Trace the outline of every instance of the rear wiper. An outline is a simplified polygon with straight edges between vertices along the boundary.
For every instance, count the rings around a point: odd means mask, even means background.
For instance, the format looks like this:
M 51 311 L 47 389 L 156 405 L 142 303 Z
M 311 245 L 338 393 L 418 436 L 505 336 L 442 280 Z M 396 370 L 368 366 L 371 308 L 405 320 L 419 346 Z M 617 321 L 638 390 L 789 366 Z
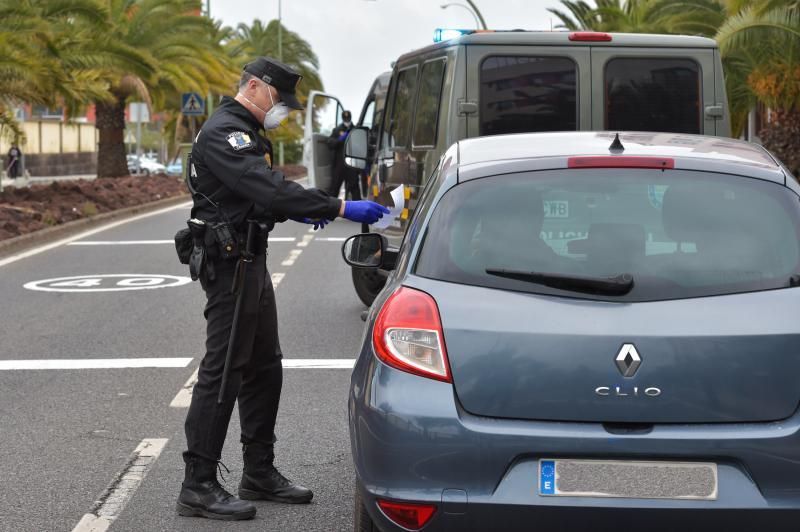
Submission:
M 490 275 L 539 284 L 553 288 L 570 291 L 592 294 L 615 295 L 624 295 L 630 292 L 634 285 L 634 280 L 632 274 L 624 273 L 611 277 L 594 277 L 567 275 L 555 273 L 528 271 L 493 268 L 486 268 L 486 273 Z

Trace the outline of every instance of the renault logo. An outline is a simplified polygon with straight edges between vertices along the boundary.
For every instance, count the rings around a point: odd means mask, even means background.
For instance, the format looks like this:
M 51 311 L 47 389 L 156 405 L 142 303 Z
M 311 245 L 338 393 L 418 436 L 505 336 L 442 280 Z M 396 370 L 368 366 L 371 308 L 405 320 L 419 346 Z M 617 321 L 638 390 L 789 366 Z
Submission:
M 641 364 L 641 358 L 633 344 L 624 344 L 617 355 L 615 359 L 616 364 L 621 374 L 625 377 L 633 377 Z

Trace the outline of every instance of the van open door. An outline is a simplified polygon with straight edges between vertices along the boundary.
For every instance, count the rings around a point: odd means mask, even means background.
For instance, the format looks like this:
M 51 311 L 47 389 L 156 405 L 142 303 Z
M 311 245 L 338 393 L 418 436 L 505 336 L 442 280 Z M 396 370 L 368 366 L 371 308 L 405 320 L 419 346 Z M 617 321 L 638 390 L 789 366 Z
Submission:
M 311 91 L 306 108 L 303 144 L 303 162 L 307 169 L 310 186 L 326 190 L 330 187 L 332 176 L 332 167 L 334 159 L 334 154 L 327 142 L 331 133 L 340 122 L 343 108 L 339 100 L 334 96 L 317 91 Z

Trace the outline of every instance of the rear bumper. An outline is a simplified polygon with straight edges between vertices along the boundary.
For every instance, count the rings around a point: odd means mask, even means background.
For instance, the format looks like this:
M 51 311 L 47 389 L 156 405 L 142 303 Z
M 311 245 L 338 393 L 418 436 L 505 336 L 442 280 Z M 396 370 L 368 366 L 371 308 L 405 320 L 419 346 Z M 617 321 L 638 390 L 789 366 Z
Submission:
M 375 498 L 435 503 L 439 510 L 425 530 L 528 530 L 549 524 L 563 530 L 628 530 L 637 524 L 648 530 L 800 530 L 800 414 L 776 423 L 697 425 L 657 425 L 647 434 L 620 435 L 608 433 L 600 423 L 562 423 L 489 419 L 473 416 L 460 409 L 451 385 L 406 374 L 382 364 L 370 353 L 363 353 L 354 370 L 349 402 L 351 442 L 359 489 L 373 518 L 382 530 L 396 530 L 375 506 Z M 575 457 L 650 460 L 695 460 L 719 463 L 719 498 L 714 501 L 689 501 L 560 497 L 545 497 L 538 494 L 538 459 Z

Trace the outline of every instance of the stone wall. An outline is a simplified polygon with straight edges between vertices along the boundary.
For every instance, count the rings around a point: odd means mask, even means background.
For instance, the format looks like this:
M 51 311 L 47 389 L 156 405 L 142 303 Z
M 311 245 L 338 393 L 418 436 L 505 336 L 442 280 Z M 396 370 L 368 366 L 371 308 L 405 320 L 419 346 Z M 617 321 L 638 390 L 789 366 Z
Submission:
M 47 176 L 78 175 L 89 175 L 96 174 L 97 170 L 97 154 L 93 152 L 85 152 L 81 153 L 41 154 L 25 154 L 25 167 L 32 177 Z

